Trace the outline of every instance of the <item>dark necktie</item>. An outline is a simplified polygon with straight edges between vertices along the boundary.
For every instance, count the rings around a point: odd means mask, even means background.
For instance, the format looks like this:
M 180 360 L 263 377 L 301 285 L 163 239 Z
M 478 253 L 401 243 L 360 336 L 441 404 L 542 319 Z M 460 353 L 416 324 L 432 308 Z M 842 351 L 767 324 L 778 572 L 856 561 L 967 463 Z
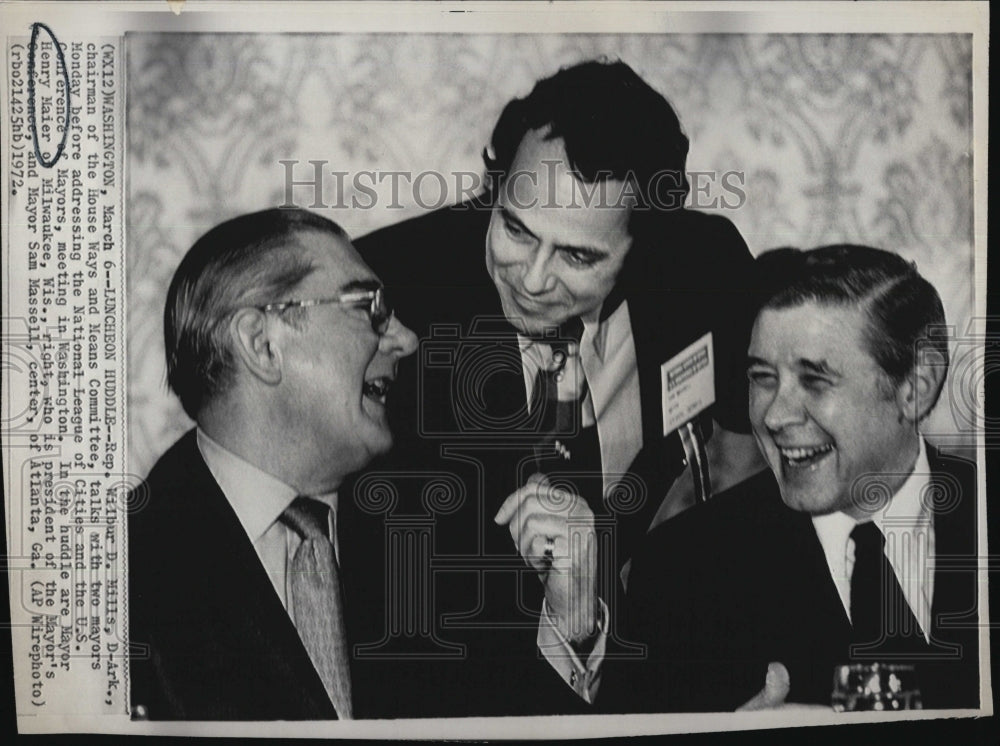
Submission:
M 533 397 L 543 408 L 541 420 L 541 436 L 535 447 L 536 464 L 539 470 L 548 476 L 554 485 L 567 487 L 583 497 L 596 515 L 604 514 L 602 461 L 596 421 L 584 425 L 583 407 L 589 391 L 580 356 L 580 342 L 584 324 L 578 319 L 574 319 L 560 327 L 559 339 L 550 341 L 553 365 L 548 370 L 540 369 L 535 381 L 536 391 L 544 391 L 544 398 Z
M 341 719 L 352 719 L 352 699 L 349 656 L 347 650 L 338 567 L 333 546 L 329 537 L 329 507 L 320 501 L 306 497 L 297 497 L 281 516 L 281 521 L 295 531 L 302 539 L 289 567 L 291 592 L 289 603 L 293 610 L 296 627 L 311 660 L 321 679 L 329 697 Z
M 856 525 L 851 534 L 855 544 L 855 559 L 851 582 L 851 617 L 854 634 L 855 650 L 867 658 L 877 657 L 888 659 L 909 657 L 926 645 L 916 618 L 907 602 L 891 565 L 884 552 L 885 537 L 873 521 Z

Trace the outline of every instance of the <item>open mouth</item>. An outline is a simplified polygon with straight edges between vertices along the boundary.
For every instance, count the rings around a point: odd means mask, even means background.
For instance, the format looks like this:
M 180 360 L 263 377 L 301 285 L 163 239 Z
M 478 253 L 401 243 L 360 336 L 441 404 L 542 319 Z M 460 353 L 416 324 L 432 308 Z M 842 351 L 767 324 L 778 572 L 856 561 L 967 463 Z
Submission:
M 391 378 L 384 376 L 364 381 L 363 392 L 364 397 L 381 405 L 385 404 L 387 396 L 393 382 Z
M 820 446 L 806 447 L 785 448 L 779 447 L 779 451 L 783 463 L 794 468 L 802 468 L 813 467 L 817 464 L 829 454 L 833 452 L 834 448 L 833 443 L 828 443 Z

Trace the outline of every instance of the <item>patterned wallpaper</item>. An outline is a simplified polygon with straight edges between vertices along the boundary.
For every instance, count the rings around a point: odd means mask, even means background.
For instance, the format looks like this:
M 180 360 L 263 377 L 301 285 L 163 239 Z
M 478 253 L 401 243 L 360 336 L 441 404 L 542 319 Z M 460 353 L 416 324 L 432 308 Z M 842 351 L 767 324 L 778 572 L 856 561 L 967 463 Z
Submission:
M 426 179 L 422 202 L 406 187 L 393 194 L 391 178 L 377 185 L 376 205 L 368 210 L 328 206 L 372 201 L 346 178 L 340 191 L 331 171 L 481 172 L 480 153 L 505 102 L 564 65 L 601 55 L 626 61 L 673 103 L 692 142 L 689 170 L 742 173 L 746 200 L 738 207 L 715 207 L 735 222 L 755 253 L 781 245 L 808 247 L 830 242 L 861 242 L 895 250 L 912 259 L 942 294 L 949 323 L 963 333 L 973 310 L 971 83 L 971 38 L 963 35 L 459 35 L 337 34 L 325 35 L 139 34 L 128 36 L 128 215 L 130 463 L 134 473 L 145 474 L 160 453 L 191 424 L 165 386 L 161 315 L 167 286 L 181 256 L 204 230 L 235 214 L 281 204 L 285 199 L 285 159 L 298 159 L 294 179 L 311 178 L 310 160 L 324 160 L 323 212 L 356 236 L 420 212 L 423 205 L 445 203 L 438 182 Z M 948 389 L 927 428 L 930 434 L 952 437 L 968 428 Z M 299 205 L 312 204 L 311 188 L 292 193 Z M 717 186 L 699 197 L 703 205 L 719 195 Z M 971 374 L 958 371 L 952 378 L 960 387 Z

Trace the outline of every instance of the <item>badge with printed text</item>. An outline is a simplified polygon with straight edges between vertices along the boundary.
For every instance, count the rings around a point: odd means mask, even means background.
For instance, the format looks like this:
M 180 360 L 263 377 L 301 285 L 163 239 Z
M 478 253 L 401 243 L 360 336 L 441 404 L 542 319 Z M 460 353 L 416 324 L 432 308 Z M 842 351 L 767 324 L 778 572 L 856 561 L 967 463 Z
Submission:
M 664 435 L 668 434 L 696 416 L 715 401 L 714 378 L 714 357 L 711 331 L 709 332 L 661 366 L 662 407 Z

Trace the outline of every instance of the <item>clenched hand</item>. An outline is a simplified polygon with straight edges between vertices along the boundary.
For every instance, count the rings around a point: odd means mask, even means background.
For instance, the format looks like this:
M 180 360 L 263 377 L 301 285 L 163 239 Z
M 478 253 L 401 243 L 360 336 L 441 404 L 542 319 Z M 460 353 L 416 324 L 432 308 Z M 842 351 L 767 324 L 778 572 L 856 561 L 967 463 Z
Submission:
M 544 587 L 547 604 L 560 632 L 572 643 L 578 643 L 590 637 L 596 632 L 599 608 L 596 590 L 597 544 L 593 513 L 583 498 L 565 490 L 551 487 L 544 475 L 534 473 L 524 485 L 505 500 L 494 519 L 498 525 L 507 525 L 520 554 L 531 567 L 537 570 Z

